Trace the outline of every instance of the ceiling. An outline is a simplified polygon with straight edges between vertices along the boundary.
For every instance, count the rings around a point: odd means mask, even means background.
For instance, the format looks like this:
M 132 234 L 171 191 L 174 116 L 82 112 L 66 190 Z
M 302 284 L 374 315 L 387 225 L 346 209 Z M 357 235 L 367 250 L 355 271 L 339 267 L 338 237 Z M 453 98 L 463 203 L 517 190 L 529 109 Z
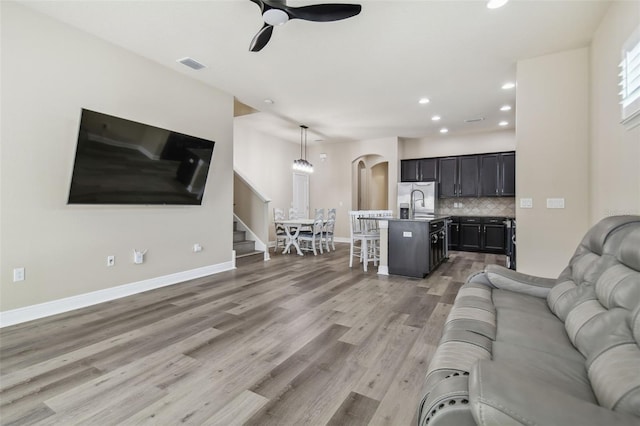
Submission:
M 503 83 L 516 80 L 516 61 L 569 49 L 587 46 L 610 2 L 602 0 L 577 1 L 512 0 L 500 9 L 487 9 L 485 1 L 377 0 L 345 1 L 362 4 L 362 14 L 344 21 L 321 23 L 293 20 L 275 30 L 270 43 L 260 52 L 248 52 L 250 41 L 262 25 L 259 8 L 249 0 L 102 1 L 98 0 L 28 1 L 26 5 L 186 75 L 234 95 L 241 102 L 262 112 L 243 117 L 244 122 L 256 129 L 293 142 L 299 141 L 299 124 L 309 125 L 309 141 L 322 140 L 332 142 L 390 137 L 418 138 L 438 135 L 442 126 L 449 129 L 449 135 L 514 127 L 516 90 L 501 90 Z M 175 61 L 188 56 L 206 65 L 205 69 L 195 71 Z M 289 0 L 290 7 L 323 2 Z M 515 107 L 504 113 L 498 109 L 507 104 Z M 422 96 L 431 99 L 427 105 L 417 103 Z M 509 121 L 506 127 L 497 126 L 500 120 Z M 438 123 L 430 119 L 436 114 L 442 117 Z M 464 121 L 482 117 L 481 121 L 470 123 Z

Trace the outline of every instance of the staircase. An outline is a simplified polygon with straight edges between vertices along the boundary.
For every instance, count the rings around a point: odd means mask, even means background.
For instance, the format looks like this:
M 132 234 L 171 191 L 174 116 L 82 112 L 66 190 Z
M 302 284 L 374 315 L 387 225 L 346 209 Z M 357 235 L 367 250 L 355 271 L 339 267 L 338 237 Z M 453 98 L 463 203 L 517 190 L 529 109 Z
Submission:
M 237 230 L 237 221 L 233 221 L 233 248 L 236 253 L 236 259 L 243 259 L 241 264 L 247 263 L 247 261 L 263 261 L 264 252 L 255 250 L 255 241 L 249 240 L 246 239 L 246 231 Z

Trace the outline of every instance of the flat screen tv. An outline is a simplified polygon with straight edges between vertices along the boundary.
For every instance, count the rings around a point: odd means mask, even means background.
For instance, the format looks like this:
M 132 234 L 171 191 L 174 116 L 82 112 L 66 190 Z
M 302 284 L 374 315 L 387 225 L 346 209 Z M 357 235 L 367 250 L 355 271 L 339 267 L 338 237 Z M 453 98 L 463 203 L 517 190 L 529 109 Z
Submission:
M 215 142 L 85 109 L 82 109 L 74 166 L 68 200 L 69 204 L 201 205 Z

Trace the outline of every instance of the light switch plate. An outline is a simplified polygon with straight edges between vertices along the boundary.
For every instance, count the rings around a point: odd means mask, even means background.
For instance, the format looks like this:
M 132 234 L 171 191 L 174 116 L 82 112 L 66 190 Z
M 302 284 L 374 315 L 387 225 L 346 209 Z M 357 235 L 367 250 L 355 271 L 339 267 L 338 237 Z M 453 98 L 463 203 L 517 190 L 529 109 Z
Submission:
M 547 198 L 546 203 L 547 201 L 547 208 L 550 209 L 564 209 L 565 207 L 565 199 L 563 198 Z
M 533 208 L 533 199 L 531 198 L 520 198 L 520 208 Z
M 410 231 L 403 231 L 403 237 L 410 238 L 412 237 L 412 232 Z

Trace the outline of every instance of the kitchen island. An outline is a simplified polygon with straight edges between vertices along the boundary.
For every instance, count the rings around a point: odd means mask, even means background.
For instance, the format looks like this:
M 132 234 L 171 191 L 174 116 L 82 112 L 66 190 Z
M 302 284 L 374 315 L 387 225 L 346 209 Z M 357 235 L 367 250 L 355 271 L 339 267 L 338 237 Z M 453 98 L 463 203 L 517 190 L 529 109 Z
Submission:
M 448 257 L 447 238 L 447 220 L 451 217 L 447 215 L 435 215 L 427 217 L 423 217 L 412 219 L 386 218 L 380 222 L 381 249 L 378 273 L 384 275 L 399 275 L 422 278 L 434 270 Z

